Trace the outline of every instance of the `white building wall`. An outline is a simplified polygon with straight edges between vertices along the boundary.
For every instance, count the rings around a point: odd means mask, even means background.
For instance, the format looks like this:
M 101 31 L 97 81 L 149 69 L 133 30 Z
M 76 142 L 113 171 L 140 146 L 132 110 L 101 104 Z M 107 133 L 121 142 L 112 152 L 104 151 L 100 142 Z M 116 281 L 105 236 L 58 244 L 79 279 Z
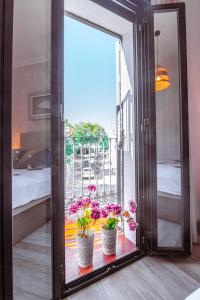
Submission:
M 133 27 L 130 23 L 130 28 L 123 36 L 120 59 L 121 77 L 121 101 L 123 104 L 122 112 L 123 116 L 124 151 L 124 209 L 128 208 L 128 203 L 130 199 L 135 199 L 136 195 L 135 194 L 135 139 L 134 116 L 134 98 L 133 94 L 134 88 L 134 80 L 133 43 Z M 125 235 L 135 243 L 136 234 L 130 231 L 127 224 L 125 222 Z

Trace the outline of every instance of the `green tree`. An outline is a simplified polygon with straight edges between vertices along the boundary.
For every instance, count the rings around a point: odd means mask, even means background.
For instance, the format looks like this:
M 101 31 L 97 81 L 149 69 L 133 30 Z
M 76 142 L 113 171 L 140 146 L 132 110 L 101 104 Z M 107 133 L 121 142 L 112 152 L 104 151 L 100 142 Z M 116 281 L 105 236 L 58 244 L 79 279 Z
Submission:
M 83 122 L 79 124 L 75 124 L 75 125 L 73 128 L 73 136 L 75 143 L 82 143 L 80 142 L 86 143 L 90 142 L 92 144 L 96 142 L 102 143 L 104 140 L 104 143 L 106 143 L 105 147 L 107 147 L 108 137 L 103 127 L 96 123 Z
M 73 148 L 73 143 L 74 141 L 75 151 L 77 151 L 79 145 L 82 144 L 93 144 L 98 143 L 99 146 L 101 150 L 108 150 L 109 148 L 109 143 L 108 136 L 104 128 L 98 124 L 97 123 L 83 122 L 73 125 L 67 120 L 65 122 L 65 132 L 67 133 L 66 144 L 66 156 L 67 161 L 69 161 L 73 151 L 72 146 Z

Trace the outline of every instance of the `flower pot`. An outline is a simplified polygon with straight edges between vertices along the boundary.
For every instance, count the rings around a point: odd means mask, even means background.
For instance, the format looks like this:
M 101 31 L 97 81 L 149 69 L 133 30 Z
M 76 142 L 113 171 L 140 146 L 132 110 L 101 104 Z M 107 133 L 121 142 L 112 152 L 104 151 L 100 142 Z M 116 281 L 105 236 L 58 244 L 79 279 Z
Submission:
M 78 263 L 81 268 L 86 268 L 92 265 L 93 255 L 94 234 L 95 233 L 89 233 L 87 237 L 82 237 L 78 235 L 77 238 L 78 256 Z
M 102 229 L 102 243 L 103 253 L 106 255 L 114 255 L 116 252 L 116 248 L 117 234 L 117 229 L 111 230 Z

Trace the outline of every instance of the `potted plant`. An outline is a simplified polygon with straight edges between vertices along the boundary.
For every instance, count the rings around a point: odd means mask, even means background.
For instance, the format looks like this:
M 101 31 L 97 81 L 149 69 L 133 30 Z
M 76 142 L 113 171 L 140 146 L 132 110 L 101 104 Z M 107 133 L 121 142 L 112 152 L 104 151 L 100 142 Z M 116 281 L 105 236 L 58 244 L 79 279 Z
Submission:
M 129 203 L 129 209 L 124 211 L 123 211 L 121 206 L 119 204 L 113 203 L 106 204 L 104 208 L 101 211 L 101 215 L 104 220 L 103 222 L 102 235 L 102 243 L 103 253 L 106 255 L 113 255 L 116 253 L 117 231 L 117 224 L 124 219 L 128 224 L 131 231 L 135 231 L 137 229 L 138 225 L 136 221 L 134 219 L 132 215 L 136 212 L 137 206 L 136 202 L 134 200 L 130 200 Z
M 77 235 L 77 239 L 76 237 L 77 242 L 78 252 L 78 262 L 80 267 L 86 268 L 92 265 L 93 255 L 94 234 L 91 228 L 92 223 L 93 223 L 101 217 L 101 211 L 99 207 L 99 202 L 92 200 L 91 195 L 92 191 L 96 190 L 95 186 L 90 185 L 92 186 L 88 186 L 88 190 L 90 191 L 89 197 L 84 198 L 80 198 L 72 203 L 69 207 L 69 215 L 76 215 Z

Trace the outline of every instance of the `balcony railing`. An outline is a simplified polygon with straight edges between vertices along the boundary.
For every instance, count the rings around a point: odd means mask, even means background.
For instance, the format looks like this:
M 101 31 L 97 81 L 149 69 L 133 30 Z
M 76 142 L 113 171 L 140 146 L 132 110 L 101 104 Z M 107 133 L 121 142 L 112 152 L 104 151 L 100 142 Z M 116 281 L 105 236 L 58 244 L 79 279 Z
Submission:
M 99 200 L 102 204 L 107 202 L 109 199 L 116 200 L 117 196 L 117 142 L 116 138 L 106 138 L 106 141 L 101 139 L 88 138 L 84 140 L 78 141 L 66 135 L 65 140 L 65 155 L 66 153 L 65 162 L 65 197 L 66 211 L 68 206 L 73 200 L 83 196 L 88 196 L 87 186 L 90 184 L 94 184 L 96 188 L 95 198 Z

